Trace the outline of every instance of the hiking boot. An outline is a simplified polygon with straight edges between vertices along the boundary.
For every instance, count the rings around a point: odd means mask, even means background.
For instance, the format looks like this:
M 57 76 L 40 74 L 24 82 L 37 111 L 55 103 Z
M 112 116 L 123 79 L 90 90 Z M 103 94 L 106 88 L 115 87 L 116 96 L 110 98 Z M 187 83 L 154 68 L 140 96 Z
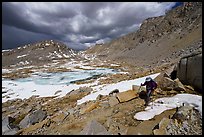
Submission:
M 144 106 L 148 106 L 149 103 L 147 101 Z

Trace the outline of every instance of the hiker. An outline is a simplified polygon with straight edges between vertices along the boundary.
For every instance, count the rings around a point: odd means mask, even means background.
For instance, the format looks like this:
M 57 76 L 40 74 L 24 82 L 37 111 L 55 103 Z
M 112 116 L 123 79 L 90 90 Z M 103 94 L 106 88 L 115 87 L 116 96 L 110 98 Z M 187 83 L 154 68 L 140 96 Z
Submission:
M 150 98 L 151 95 L 155 88 L 156 89 L 157 88 L 157 84 L 151 77 L 147 77 L 145 80 L 145 82 L 143 85 L 141 82 L 141 86 L 145 86 L 146 84 L 146 93 L 147 97 L 145 99 L 145 106 L 147 106 L 149 104 Z

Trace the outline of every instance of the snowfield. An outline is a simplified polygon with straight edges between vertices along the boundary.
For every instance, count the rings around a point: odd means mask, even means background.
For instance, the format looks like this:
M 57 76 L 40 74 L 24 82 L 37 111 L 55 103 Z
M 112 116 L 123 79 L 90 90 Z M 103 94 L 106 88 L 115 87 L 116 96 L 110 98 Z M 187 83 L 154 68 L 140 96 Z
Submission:
M 96 99 L 99 94 L 103 95 L 107 95 L 112 91 L 115 89 L 118 89 L 120 93 L 121 92 L 122 92 L 132 89 L 132 85 L 136 85 L 140 86 L 141 83 L 145 83 L 144 82 L 146 78 L 147 77 L 151 77 L 153 79 L 161 73 L 157 73 L 155 74 L 154 74 L 146 76 L 132 80 L 128 80 L 119 82 L 115 84 L 110 84 L 104 85 L 93 87 L 95 91 L 98 91 L 94 93 L 92 93 L 90 94 L 77 101 L 78 106 L 79 105 L 87 101 L 92 100 L 96 100 Z
M 152 119 L 155 115 L 159 115 L 160 114 L 166 110 L 167 110 L 182 106 L 183 105 L 190 105 L 192 106 L 200 112 L 200 113 L 202 117 L 202 96 L 191 94 L 177 94 L 176 96 L 170 97 L 160 98 L 154 101 L 153 104 L 151 101 L 150 105 L 145 108 L 145 111 L 139 112 L 135 114 L 134 118 L 138 120 L 147 120 Z

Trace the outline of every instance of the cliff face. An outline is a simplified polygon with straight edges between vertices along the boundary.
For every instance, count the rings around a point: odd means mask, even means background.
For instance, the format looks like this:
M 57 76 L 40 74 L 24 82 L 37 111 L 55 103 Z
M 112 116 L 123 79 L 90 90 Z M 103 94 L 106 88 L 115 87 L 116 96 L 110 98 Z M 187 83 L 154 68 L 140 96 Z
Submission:
M 86 53 L 91 54 L 95 54 L 102 59 L 106 60 L 110 60 L 120 62 L 124 62 L 130 65 L 135 66 L 139 66 L 144 67 L 149 65 L 153 68 L 164 63 L 173 63 L 178 61 L 180 57 L 189 53 L 202 47 L 202 2 L 191 2 L 193 3 L 188 3 L 169 11 L 163 16 L 155 17 L 146 19 L 142 24 L 139 30 L 122 37 L 113 40 L 109 43 L 104 44 L 95 46 L 87 50 Z

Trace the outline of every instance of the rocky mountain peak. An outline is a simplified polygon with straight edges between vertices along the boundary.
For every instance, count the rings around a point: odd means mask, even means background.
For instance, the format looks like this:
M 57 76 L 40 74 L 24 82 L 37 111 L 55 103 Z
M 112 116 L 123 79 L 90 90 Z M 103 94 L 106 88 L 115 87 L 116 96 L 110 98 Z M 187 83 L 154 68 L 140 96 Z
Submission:
M 200 43 L 202 40 L 202 2 L 193 2 L 191 3 L 185 3 L 181 6 L 179 6 L 169 11 L 167 11 L 165 15 L 156 17 L 152 17 L 144 20 L 140 27 L 137 31 L 130 33 L 122 37 L 115 39 L 108 43 L 106 43 L 101 46 L 97 45 L 87 50 L 86 53 L 91 54 L 97 55 L 100 59 L 116 61 L 117 62 L 124 62 L 128 65 L 135 66 L 143 66 L 143 68 L 147 66 L 151 66 L 153 68 L 165 62 L 170 64 L 176 62 L 182 56 L 197 49 L 201 48 L 202 44 Z
M 69 48 L 63 43 L 58 41 L 52 40 L 46 40 L 42 41 L 25 45 L 14 49 L 2 51 L 2 64 L 3 66 L 20 65 L 18 66 L 25 65 L 33 65 L 51 62 L 51 61 L 61 59 L 69 59 L 74 57 L 75 55 L 76 57 L 76 51 L 73 50 Z

